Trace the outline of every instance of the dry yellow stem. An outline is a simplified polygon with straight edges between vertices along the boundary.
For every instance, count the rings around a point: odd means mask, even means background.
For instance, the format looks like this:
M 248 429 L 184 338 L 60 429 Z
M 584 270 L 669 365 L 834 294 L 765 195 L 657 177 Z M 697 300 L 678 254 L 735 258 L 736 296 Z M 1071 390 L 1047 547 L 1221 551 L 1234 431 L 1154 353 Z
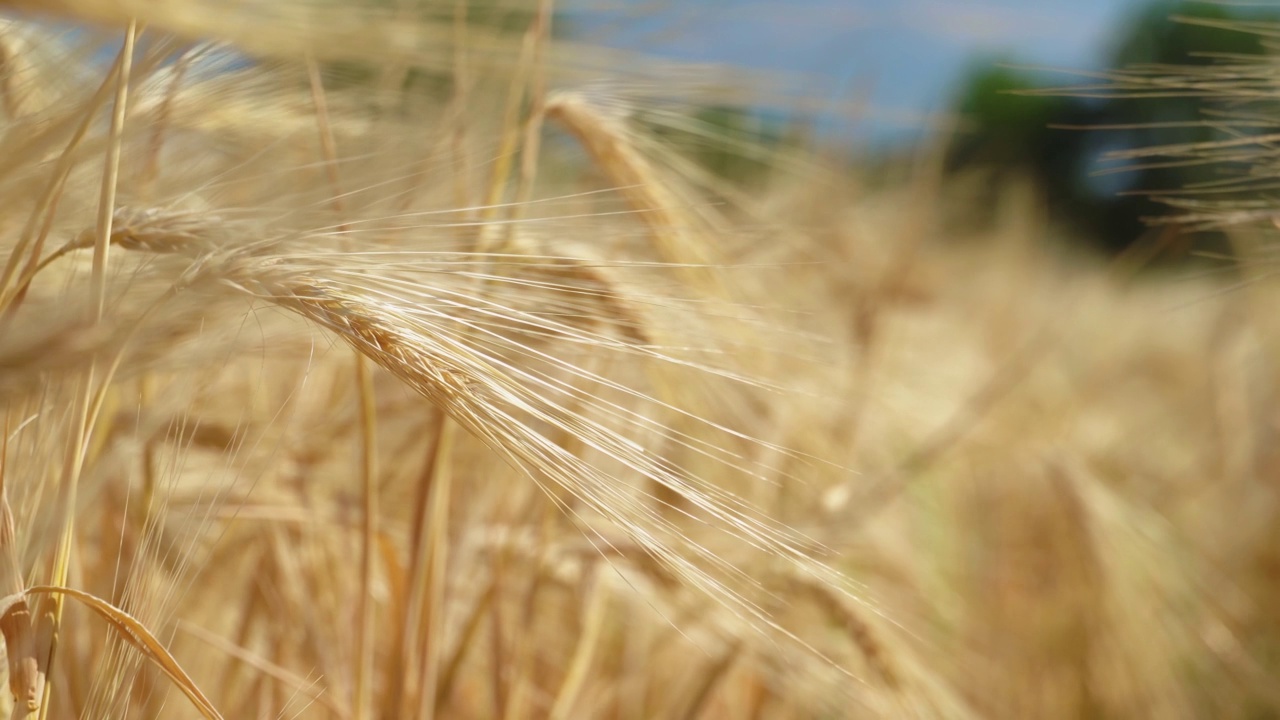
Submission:
M 19 713 L 37 711 L 43 679 L 36 653 L 33 618 L 24 594 L 25 584 L 17 553 L 15 524 L 8 498 L 6 471 L 10 425 L 6 416 L 4 436 L 0 441 L 0 593 L 15 599 L 0 617 L 0 632 L 5 640 L 8 661 L 9 686 Z

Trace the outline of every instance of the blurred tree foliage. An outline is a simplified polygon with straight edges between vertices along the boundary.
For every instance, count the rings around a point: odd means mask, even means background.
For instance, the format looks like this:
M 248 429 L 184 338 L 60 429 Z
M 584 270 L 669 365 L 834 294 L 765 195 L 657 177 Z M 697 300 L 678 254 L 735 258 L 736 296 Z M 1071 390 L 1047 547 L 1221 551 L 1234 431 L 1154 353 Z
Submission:
M 1108 92 L 1044 92 L 1045 81 L 1032 74 L 988 63 L 971 72 L 956 103 L 965 124 L 948 155 L 948 166 L 952 171 L 978 166 L 997 168 L 999 173 L 1032 178 L 1044 192 L 1052 218 L 1084 236 L 1094 238 L 1108 250 L 1119 251 L 1137 240 L 1147 227 L 1142 218 L 1168 216 L 1171 210 L 1144 193 L 1185 188 L 1220 177 L 1221 166 L 1195 164 L 1172 167 L 1136 167 L 1116 175 L 1098 175 L 1108 166 L 1100 162 L 1104 151 L 1215 140 L 1215 130 L 1196 122 L 1205 119 L 1203 101 L 1190 97 L 1128 97 Z M 1256 55 L 1264 52 L 1261 36 L 1188 22 L 1188 18 L 1212 21 L 1273 19 L 1226 5 L 1161 1 L 1147 6 L 1127 23 L 1106 62 L 1109 67 L 1176 73 L 1179 66 L 1204 66 L 1230 55 Z M 987 185 L 989 192 L 997 192 L 998 182 Z

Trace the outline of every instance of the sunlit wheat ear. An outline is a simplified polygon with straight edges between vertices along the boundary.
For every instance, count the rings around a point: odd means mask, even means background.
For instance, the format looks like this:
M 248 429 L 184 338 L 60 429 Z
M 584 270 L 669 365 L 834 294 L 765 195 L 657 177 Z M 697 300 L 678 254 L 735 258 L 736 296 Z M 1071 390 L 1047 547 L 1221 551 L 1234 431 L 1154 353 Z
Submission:
M 719 296 L 724 291 L 711 267 L 717 256 L 717 248 L 711 247 L 701 219 L 671 186 L 677 179 L 665 176 L 634 146 L 624 120 L 596 107 L 582 94 L 565 92 L 553 95 L 546 104 L 547 117 L 560 125 L 577 138 L 598 166 L 605 171 L 650 230 L 658 256 L 668 263 L 689 266 L 682 271 L 699 289 Z
M 802 562 L 804 541 L 734 494 L 664 455 L 663 447 L 674 448 L 704 470 L 715 467 L 749 480 L 760 473 L 736 448 L 750 438 L 653 397 L 633 376 L 625 380 L 594 372 L 580 362 L 584 354 L 614 355 L 628 361 L 733 377 L 727 370 L 690 362 L 647 343 L 651 334 L 640 314 L 623 312 L 625 294 L 587 266 L 562 260 L 512 257 L 510 274 L 491 274 L 494 258 L 430 252 L 293 251 L 273 243 L 219 247 L 225 234 L 186 215 L 122 209 L 111 243 L 126 250 L 192 259 L 186 283 L 220 282 L 317 323 L 399 378 L 544 487 L 556 487 L 578 504 L 565 508 L 580 519 L 604 552 L 611 543 L 598 527 L 601 520 L 624 531 L 633 544 L 691 586 L 709 594 L 750 625 L 775 626 L 755 597 L 766 588 L 729 557 L 752 549 L 776 560 Z M 663 488 L 683 503 L 675 513 L 665 511 L 653 488 Z M 605 321 L 582 324 L 592 314 Z M 660 296 L 642 296 L 652 305 Z M 666 422 L 680 417 L 680 428 Z
M 81 233 L 46 257 L 19 285 L 23 294 L 0 314 L 0 402 L 11 403 L 39 393 L 49 378 L 76 376 L 95 362 L 115 363 L 120 380 L 185 356 L 189 361 L 199 342 L 213 342 L 227 326 L 236 324 L 226 297 L 206 297 L 199 305 L 180 292 L 208 282 L 207 277 L 193 271 L 193 259 L 211 246 L 212 239 L 176 215 L 165 220 L 166 232 L 154 234 L 152 225 L 133 217 L 112 234 L 110 242 L 122 248 L 160 254 L 138 263 L 108 283 L 109 312 L 100 322 L 89 321 L 93 299 L 77 268 L 54 272 L 58 262 L 75 263 L 74 255 L 92 246 L 92 232 Z M 70 288 L 57 294 L 47 287 L 27 293 L 47 273 L 53 275 L 45 285 L 70 282 Z M 128 218 L 126 210 L 116 215 Z

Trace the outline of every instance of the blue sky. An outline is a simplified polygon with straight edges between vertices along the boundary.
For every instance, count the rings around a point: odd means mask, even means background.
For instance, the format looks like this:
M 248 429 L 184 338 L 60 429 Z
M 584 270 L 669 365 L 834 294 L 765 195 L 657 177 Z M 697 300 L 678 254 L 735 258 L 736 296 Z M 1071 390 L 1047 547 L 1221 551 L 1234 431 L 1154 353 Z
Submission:
M 856 90 L 872 109 L 858 126 L 862 135 L 878 139 L 909 136 L 919 129 L 919 121 L 946 106 L 957 80 L 977 57 L 1005 56 L 1021 63 L 1073 69 L 1098 68 L 1103 63 L 1118 27 L 1144 3 L 1140 0 L 696 0 L 634 0 L 618 3 L 615 17 L 592 38 L 611 44 L 696 62 L 722 63 L 823 76 L 834 89 Z

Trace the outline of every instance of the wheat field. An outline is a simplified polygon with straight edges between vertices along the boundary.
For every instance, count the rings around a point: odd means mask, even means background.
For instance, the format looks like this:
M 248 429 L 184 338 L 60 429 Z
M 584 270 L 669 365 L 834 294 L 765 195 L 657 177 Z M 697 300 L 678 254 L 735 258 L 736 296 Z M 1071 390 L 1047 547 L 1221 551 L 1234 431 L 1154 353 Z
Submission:
M 552 2 L 104 0 L 6 1 L 0 48 L 0 610 L 8 686 L 0 712 L 14 718 L 618 718 L 1259 718 L 1280 715 L 1280 383 L 1280 296 L 1268 270 L 1267 212 L 1233 233 L 1243 262 L 1224 270 L 1148 273 L 1141 250 L 1108 260 L 1069 252 L 1052 235 L 1035 192 L 1011 182 L 981 234 L 957 229 L 966 191 L 941 173 L 938 148 L 924 147 L 898 183 L 864 177 L 816 141 L 755 148 L 769 172 L 743 185 L 713 175 L 651 131 L 653 124 L 697 133 L 693 101 L 744 102 L 743 86 L 782 99 L 787 83 L 749 73 L 682 68 L 560 36 Z

